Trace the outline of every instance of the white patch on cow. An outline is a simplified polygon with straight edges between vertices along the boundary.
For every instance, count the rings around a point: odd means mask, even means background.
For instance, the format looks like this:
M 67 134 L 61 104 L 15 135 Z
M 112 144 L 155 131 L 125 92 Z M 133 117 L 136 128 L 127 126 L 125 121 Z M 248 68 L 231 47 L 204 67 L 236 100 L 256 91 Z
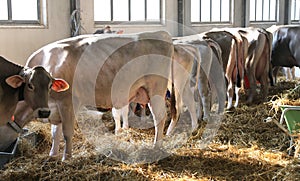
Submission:
M 129 128 L 128 119 L 128 105 L 125 106 L 120 109 L 116 109 L 114 106 L 112 109 L 112 114 L 114 118 L 115 122 L 115 134 L 119 133 L 121 129 L 121 116 L 122 118 L 123 124 L 122 128 L 124 129 L 128 129 Z
M 228 100 L 227 109 L 230 109 L 232 106 L 233 99 L 230 95 L 229 97 L 229 93 L 227 91 Z
M 61 123 L 57 125 L 55 125 L 51 124 L 51 128 L 52 142 L 52 146 L 50 151 L 49 156 L 58 156 L 59 152 L 59 144 L 62 137 L 62 125 Z
M 239 102 L 239 92 L 240 88 L 236 86 L 235 89 L 236 101 L 234 105 L 234 107 L 237 107 Z

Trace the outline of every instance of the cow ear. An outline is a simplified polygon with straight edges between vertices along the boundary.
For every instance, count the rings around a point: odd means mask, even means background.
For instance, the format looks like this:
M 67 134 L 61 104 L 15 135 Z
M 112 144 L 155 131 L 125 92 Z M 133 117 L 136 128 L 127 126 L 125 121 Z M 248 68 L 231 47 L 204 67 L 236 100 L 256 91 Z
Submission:
M 52 90 L 57 91 L 55 92 L 60 92 L 65 91 L 69 89 L 69 85 L 65 80 L 61 79 L 54 79 L 52 83 Z
M 7 80 L 5 80 L 8 85 L 14 88 L 17 88 L 21 86 L 25 81 L 25 80 L 22 76 L 18 75 L 15 75 L 11 76 L 7 78 L 5 79 Z

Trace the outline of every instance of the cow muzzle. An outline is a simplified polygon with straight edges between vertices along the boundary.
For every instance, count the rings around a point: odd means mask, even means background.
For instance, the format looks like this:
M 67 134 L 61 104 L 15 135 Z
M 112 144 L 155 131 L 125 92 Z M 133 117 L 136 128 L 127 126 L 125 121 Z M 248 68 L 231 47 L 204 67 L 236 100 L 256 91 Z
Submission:
M 37 111 L 37 117 L 40 118 L 48 118 L 49 117 L 51 112 L 49 108 L 39 108 Z

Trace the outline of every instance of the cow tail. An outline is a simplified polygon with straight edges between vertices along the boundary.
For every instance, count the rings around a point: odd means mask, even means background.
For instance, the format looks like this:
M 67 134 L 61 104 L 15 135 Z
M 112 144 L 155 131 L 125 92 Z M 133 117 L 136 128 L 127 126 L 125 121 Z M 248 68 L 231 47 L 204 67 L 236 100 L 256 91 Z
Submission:
M 265 35 L 268 45 L 269 55 L 268 53 L 268 58 L 267 58 L 269 61 L 269 72 L 268 77 L 269 75 L 270 85 L 273 86 L 274 86 L 273 72 L 272 68 L 273 69 L 271 62 L 271 58 L 272 46 L 273 37 L 272 33 L 269 32 L 263 28 L 260 28 L 257 30 L 261 33 Z
M 242 82 L 241 77 L 241 72 L 239 70 L 239 57 L 240 59 L 239 54 L 239 49 L 240 49 L 238 40 L 234 37 L 234 39 L 236 46 L 236 67 L 237 71 L 236 78 L 237 82 L 236 80 L 236 86 L 240 88 L 241 86 L 241 80 Z
M 170 106 L 171 116 L 172 120 L 175 120 L 176 118 L 177 113 L 176 104 L 175 90 L 174 83 L 174 65 L 173 61 L 174 61 L 172 58 L 171 63 L 171 78 L 172 84 L 171 89 L 171 93 L 170 102 L 171 100 Z

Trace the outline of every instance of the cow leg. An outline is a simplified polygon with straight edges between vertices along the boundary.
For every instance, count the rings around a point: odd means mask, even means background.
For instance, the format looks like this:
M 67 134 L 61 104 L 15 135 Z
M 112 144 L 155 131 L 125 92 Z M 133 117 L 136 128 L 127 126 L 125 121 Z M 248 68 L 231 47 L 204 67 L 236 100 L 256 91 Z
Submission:
M 115 122 L 115 134 L 118 134 L 121 130 L 121 116 L 122 118 L 123 124 L 122 128 L 124 129 L 128 129 L 129 127 L 128 119 L 129 105 L 127 105 L 125 106 L 120 109 L 112 108 L 112 114 L 114 118 Z
M 199 90 L 200 88 L 200 97 L 201 97 L 200 101 L 202 102 L 203 108 L 203 120 L 208 120 L 210 116 L 210 109 L 211 105 L 210 102 L 211 104 L 210 100 L 211 101 L 209 92 L 208 87 L 208 83 L 204 85 L 198 85 L 200 86 Z
M 295 72 L 295 67 L 294 65 L 291 69 L 291 74 L 292 80 L 295 80 L 296 79 Z
M 160 147 L 162 144 L 163 133 L 165 124 L 165 121 L 167 117 L 166 109 L 165 104 L 164 96 L 153 96 L 152 98 L 151 96 L 150 102 L 148 105 L 151 112 L 152 113 L 154 122 L 155 130 L 154 146 L 156 147 Z
M 128 109 L 129 115 L 127 116 L 131 117 L 135 116 L 135 114 L 137 107 L 137 103 L 133 102 L 131 102 L 128 107 L 129 111 Z
M 227 106 L 227 110 L 231 109 L 233 106 L 232 107 L 233 97 L 233 85 L 231 81 L 230 81 L 228 85 L 227 92 L 228 101 Z
M 176 108 L 176 114 L 171 116 L 172 118 L 167 130 L 166 135 L 170 135 L 174 129 L 178 121 L 180 114 L 182 110 L 182 108 L 183 104 L 182 106 L 181 96 L 177 91 L 175 91 L 176 105 L 175 104 Z
M 235 109 L 238 105 L 239 101 L 239 92 L 240 88 L 236 86 L 235 85 L 235 90 L 236 100 L 234 105 Z
M 256 80 L 255 76 L 253 72 L 249 72 L 247 76 L 248 76 L 249 82 L 250 87 L 248 96 L 247 101 L 248 104 L 253 102 L 253 100 L 256 94 L 257 84 L 256 85 Z
M 51 124 L 51 130 L 52 142 L 52 146 L 50 151 L 49 156 L 54 157 L 58 156 L 59 154 L 59 149 L 60 141 L 62 137 L 62 123 L 61 123 L 57 125 Z
M 192 91 L 190 89 L 188 85 L 186 85 L 185 89 L 187 90 L 185 91 L 184 92 L 183 99 L 184 103 L 187 107 L 189 111 L 191 117 L 192 127 L 192 131 L 195 131 L 198 127 L 199 126 L 197 117 L 196 104 L 194 98 L 193 100 L 194 95 L 193 97 L 194 92 L 196 92 L 196 90 Z
M 74 133 L 75 116 L 74 112 L 78 112 L 78 107 L 74 107 L 73 109 L 73 106 L 77 106 L 74 104 L 76 104 L 74 100 L 72 105 L 71 103 L 71 107 L 67 102 L 65 103 L 58 103 L 57 105 L 61 119 L 62 125 L 62 130 L 65 144 L 64 151 L 62 159 L 63 161 L 71 158 L 72 156 L 72 144 L 73 146 L 72 140 Z
M 277 74 L 280 68 L 279 66 L 275 66 L 272 71 L 273 72 L 274 82 L 276 85 L 277 81 Z
M 124 106 L 122 109 L 121 107 L 122 119 L 123 123 L 122 128 L 124 129 L 128 129 L 129 127 L 128 119 L 129 105 Z
M 120 109 L 112 108 L 112 114 L 115 121 L 115 134 L 118 134 L 121 130 L 121 115 L 122 113 Z
M 263 101 L 267 101 L 267 97 L 269 92 L 269 84 L 268 79 L 268 75 L 266 72 L 266 74 L 262 76 L 259 80 L 261 84 L 261 92 L 263 100 Z

